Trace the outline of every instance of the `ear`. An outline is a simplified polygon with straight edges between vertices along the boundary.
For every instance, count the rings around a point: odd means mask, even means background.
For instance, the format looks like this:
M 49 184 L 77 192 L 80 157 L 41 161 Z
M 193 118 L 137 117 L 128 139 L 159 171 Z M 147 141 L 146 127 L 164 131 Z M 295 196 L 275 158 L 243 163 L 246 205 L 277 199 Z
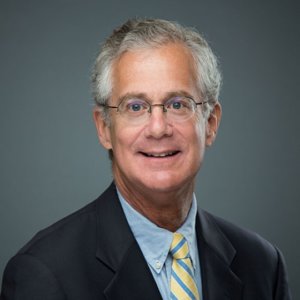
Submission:
M 98 135 L 99 140 L 103 147 L 107 149 L 107 150 L 112 149 L 111 139 L 110 128 L 107 124 L 103 118 L 102 112 L 98 109 L 100 108 L 95 107 L 93 111 L 93 116 L 94 120 Z
M 213 143 L 216 137 L 216 136 L 219 126 L 221 118 L 222 112 L 221 106 L 219 102 L 217 102 L 214 106 L 214 107 L 207 120 L 206 125 L 206 146 L 211 146 Z

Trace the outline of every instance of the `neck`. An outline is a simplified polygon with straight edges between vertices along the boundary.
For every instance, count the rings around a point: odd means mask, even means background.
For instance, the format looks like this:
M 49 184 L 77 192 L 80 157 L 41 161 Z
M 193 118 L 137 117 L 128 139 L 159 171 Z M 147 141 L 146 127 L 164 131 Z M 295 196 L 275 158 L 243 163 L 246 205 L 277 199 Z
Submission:
M 126 201 L 136 210 L 155 224 L 160 227 L 168 230 L 174 232 L 183 224 L 189 212 L 192 202 L 192 198 L 194 187 L 194 183 L 189 183 L 179 189 L 168 191 L 154 191 L 152 190 L 148 192 L 145 188 L 137 188 L 131 189 L 130 185 L 126 185 L 122 182 L 115 182 L 120 192 Z

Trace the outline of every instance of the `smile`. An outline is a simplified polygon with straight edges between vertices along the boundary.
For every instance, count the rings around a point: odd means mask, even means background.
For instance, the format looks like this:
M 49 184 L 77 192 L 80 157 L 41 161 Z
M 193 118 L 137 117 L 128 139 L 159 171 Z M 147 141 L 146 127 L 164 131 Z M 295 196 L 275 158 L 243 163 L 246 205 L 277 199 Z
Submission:
M 141 152 L 143 155 L 147 157 L 162 158 L 173 156 L 179 153 L 179 151 L 169 151 L 171 152 L 157 153 L 149 153 Z

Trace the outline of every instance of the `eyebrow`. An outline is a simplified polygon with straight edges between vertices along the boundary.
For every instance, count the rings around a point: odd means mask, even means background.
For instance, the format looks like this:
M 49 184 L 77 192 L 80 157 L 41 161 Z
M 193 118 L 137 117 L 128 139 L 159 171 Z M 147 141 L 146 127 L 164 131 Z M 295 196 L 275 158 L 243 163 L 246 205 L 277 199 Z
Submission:
M 163 99 L 165 101 L 173 97 L 182 96 L 188 98 L 194 99 L 194 98 L 191 94 L 186 91 L 182 90 L 180 90 L 176 91 L 168 92 L 166 95 Z
M 150 100 L 146 95 L 145 93 L 127 93 L 122 96 L 118 98 L 118 103 L 121 103 L 122 101 L 134 98 L 139 98 L 137 99 L 145 100 L 149 102 Z
M 121 103 L 122 101 L 134 98 L 138 98 L 139 99 L 144 100 L 151 103 L 153 100 L 150 98 L 144 93 L 136 93 L 132 92 L 134 93 L 127 93 L 118 98 L 118 103 Z M 194 98 L 191 94 L 186 91 L 182 90 L 176 90 L 178 91 L 173 91 L 167 92 L 165 96 L 162 98 L 161 99 L 162 102 L 164 102 L 173 97 L 182 96 L 189 98 L 194 99 Z

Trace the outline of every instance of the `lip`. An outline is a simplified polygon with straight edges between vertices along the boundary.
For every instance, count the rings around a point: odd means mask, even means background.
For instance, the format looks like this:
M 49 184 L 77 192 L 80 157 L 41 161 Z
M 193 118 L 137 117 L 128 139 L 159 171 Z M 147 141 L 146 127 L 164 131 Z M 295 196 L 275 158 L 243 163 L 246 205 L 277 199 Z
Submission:
M 158 151 L 160 152 L 154 151 L 139 151 L 140 154 L 147 158 L 153 158 L 162 159 L 172 157 L 177 155 L 180 151 L 178 150 L 168 150 L 166 151 Z
M 178 150 L 169 150 L 165 151 L 139 151 L 138 153 L 143 162 L 143 164 L 149 164 L 153 166 L 160 168 L 168 166 L 168 168 L 175 165 L 181 155 L 182 152 Z

